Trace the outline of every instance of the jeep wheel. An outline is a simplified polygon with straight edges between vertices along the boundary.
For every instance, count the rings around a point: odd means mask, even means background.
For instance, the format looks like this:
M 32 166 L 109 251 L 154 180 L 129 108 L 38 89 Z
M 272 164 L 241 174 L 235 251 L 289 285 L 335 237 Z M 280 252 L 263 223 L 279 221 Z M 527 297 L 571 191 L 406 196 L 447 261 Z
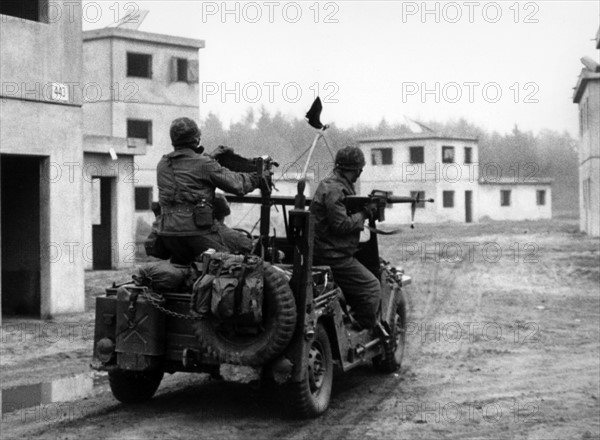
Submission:
M 309 349 L 307 369 L 301 382 L 294 382 L 289 384 L 286 388 L 291 407 L 293 411 L 293 415 L 301 418 L 316 417 L 324 413 L 328 409 L 332 389 L 333 373 L 333 364 L 332 353 L 329 338 L 323 325 L 319 323 L 317 329 L 314 339 Z
M 113 370 L 108 372 L 109 382 L 110 387 L 113 394 L 116 399 L 123 403 L 137 403 L 146 401 L 152 398 L 160 384 L 164 373 L 159 370 L 147 371 L 146 372 L 121 370 Z
M 392 322 L 388 323 L 390 334 L 390 342 L 384 345 L 384 357 L 378 356 L 373 359 L 374 366 L 383 373 L 392 373 L 398 370 L 401 366 L 404 354 L 406 339 L 406 334 L 405 330 L 406 322 L 406 305 L 403 294 L 401 291 L 396 302 L 395 312 Z
M 264 300 L 266 306 L 264 310 L 264 328 L 259 334 L 249 335 L 238 335 L 225 326 L 221 326 L 217 320 L 209 319 L 198 321 L 195 325 L 195 333 L 200 343 L 208 353 L 217 358 L 218 362 L 243 365 L 262 365 L 278 356 L 288 345 L 293 335 L 296 324 L 296 309 L 294 297 L 285 275 L 278 269 L 265 262 L 264 275 Z

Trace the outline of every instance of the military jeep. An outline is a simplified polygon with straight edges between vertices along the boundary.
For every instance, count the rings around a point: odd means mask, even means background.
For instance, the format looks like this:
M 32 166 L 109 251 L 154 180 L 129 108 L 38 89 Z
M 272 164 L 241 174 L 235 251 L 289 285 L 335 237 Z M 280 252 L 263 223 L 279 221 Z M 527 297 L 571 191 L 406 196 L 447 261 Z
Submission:
M 108 371 L 110 387 L 115 398 L 124 403 L 140 402 L 152 398 L 166 372 L 202 372 L 218 376 L 222 364 L 251 366 L 259 370 L 264 379 L 277 384 L 296 417 L 316 417 L 328 409 L 335 370 L 343 373 L 367 362 L 386 374 L 397 371 L 402 363 L 404 353 L 407 306 L 402 289 L 412 280 L 400 270 L 379 257 L 378 234 L 372 233 L 368 241 L 362 243 L 357 257 L 381 282 L 382 307 L 379 325 L 374 330 L 353 330 L 351 314 L 328 266 L 313 266 L 313 220 L 307 206 L 311 199 L 304 196 L 304 182 L 300 181 L 296 197 L 272 196 L 269 175 L 263 172 L 271 165 L 269 158 L 259 158 L 253 163 L 266 178 L 261 196 L 227 197 L 231 203 L 260 204 L 260 225 L 254 253 L 264 259 L 264 300 L 262 306 L 262 322 L 255 326 L 223 322 L 210 317 L 201 319 L 190 312 L 191 292 L 153 292 L 150 288 L 131 285 L 114 286 L 107 289 L 105 296 L 97 297 L 93 359 L 92 368 Z M 374 191 L 371 195 L 347 197 L 348 211 L 375 204 L 379 212 L 369 220 L 369 228 L 375 231 L 376 222 L 383 219 L 385 206 L 390 203 L 410 203 L 414 209 L 419 200 L 407 197 L 396 197 L 383 191 Z M 270 235 L 270 214 L 275 205 L 283 217 L 285 236 Z

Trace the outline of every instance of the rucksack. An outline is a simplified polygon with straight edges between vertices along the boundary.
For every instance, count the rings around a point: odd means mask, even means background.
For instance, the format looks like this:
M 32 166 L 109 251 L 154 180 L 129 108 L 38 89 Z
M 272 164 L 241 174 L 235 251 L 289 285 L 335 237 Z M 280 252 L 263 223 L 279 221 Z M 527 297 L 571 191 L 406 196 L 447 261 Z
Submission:
M 255 325 L 262 322 L 262 310 L 264 282 L 264 266 L 261 258 L 254 255 L 236 255 L 220 252 L 203 256 L 205 269 L 203 275 L 194 283 L 191 307 L 193 312 L 202 318 L 206 318 L 209 314 L 221 321 L 233 322 L 239 325 Z

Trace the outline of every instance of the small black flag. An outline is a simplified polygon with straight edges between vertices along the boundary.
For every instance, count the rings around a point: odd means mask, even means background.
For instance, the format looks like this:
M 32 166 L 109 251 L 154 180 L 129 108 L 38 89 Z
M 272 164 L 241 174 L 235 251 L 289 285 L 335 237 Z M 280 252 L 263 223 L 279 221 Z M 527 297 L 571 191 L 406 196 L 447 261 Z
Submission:
M 313 127 L 320 130 L 324 130 L 328 128 L 328 125 L 324 125 L 320 122 L 320 118 L 321 112 L 323 107 L 321 102 L 320 97 L 317 97 L 310 108 L 305 117 L 309 124 Z

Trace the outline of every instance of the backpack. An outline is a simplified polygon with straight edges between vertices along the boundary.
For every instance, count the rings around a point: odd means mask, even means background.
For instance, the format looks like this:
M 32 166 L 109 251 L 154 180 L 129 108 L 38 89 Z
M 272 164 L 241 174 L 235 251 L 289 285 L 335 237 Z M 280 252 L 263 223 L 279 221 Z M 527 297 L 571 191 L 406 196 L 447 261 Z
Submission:
M 262 311 L 264 283 L 264 266 L 261 258 L 254 255 L 236 255 L 221 252 L 203 255 L 205 269 L 202 276 L 194 283 L 191 307 L 193 312 L 201 317 L 206 317 L 210 314 L 218 320 L 232 322 L 239 325 L 255 325 L 262 322 Z

